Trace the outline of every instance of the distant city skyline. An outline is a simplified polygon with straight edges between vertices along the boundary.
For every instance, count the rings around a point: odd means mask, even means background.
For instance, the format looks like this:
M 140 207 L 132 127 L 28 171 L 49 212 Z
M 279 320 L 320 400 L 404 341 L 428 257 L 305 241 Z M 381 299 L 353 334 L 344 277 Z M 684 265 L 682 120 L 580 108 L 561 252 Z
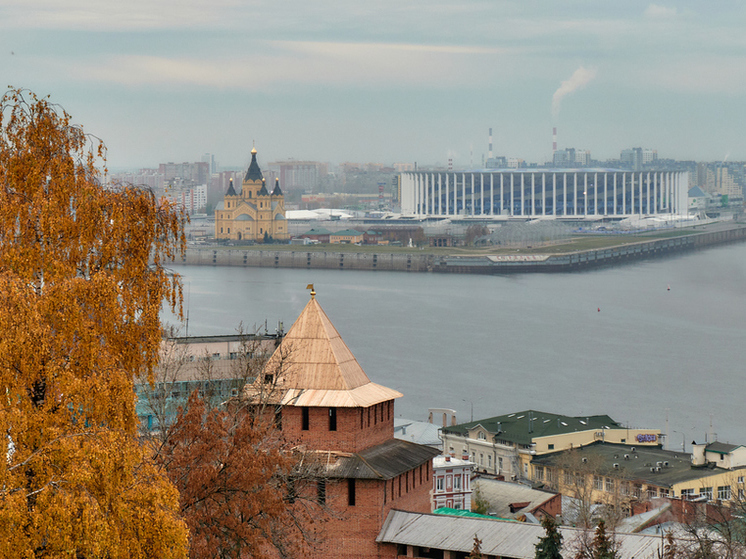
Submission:
M 656 149 L 660 158 L 706 161 L 746 160 L 746 63 L 746 5 L 735 0 L 707 3 L 694 1 L 602 3 L 584 0 L 562 2 L 473 0 L 457 3 L 441 0 L 355 4 L 334 0 L 311 4 L 297 0 L 268 2 L 135 0 L 123 5 L 89 0 L 0 0 L 0 68 L 6 85 L 27 88 L 60 104 L 88 131 L 107 142 L 111 168 L 155 167 L 164 161 L 199 161 L 204 153 L 212 153 L 220 166 L 247 166 L 253 141 L 263 162 L 287 159 L 446 165 L 450 157 L 456 167 L 479 165 L 487 153 L 488 129 L 493 128 L 493 153 L 541 164 L 552 159 L 552 127 L 558 126 L 558 148 L 589 149 L 594 160 L 618 159 L 621 149 L 639 147 Z

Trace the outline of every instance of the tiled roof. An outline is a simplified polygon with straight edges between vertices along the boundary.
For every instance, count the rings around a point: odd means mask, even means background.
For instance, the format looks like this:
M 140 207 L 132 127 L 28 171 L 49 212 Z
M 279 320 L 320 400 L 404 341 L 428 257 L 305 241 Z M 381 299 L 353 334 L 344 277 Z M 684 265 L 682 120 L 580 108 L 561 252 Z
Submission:
M 334 407 L 366 407 L 403 396 L 400 392 L 371 382 L 314 296 L 306 306 L 266 365 L 264 371 L 253 384 L 246 387 L 245 396 L 251 398 L 261 391 L 260 384 L 266 375 L 277 375 L 278 400 L 284 405 Z
M 439 451 L 430 447 L 395 439 L 391 439 L 381 444 L 371 447 L 357 453 L 329 453 L 329 458 L 326 470 L 327 475 L 332 478 L 377 479 L 387 480 L 418 467 L 430 461 Z

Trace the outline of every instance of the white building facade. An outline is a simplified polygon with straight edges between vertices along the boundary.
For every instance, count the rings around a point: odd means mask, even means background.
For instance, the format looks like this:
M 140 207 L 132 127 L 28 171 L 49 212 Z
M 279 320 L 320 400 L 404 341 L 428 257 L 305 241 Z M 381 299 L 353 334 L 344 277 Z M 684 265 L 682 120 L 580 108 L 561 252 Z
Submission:
M 439 216 L 483 217 L 490 216 L 523 217 L 538 217 L 547 216 L 585 218 L 604 216 L 630 217 L 636 215 L 687 215 L 688 171 L 636 171 L 605 169 L 502 169 L 458 172 L 450 171 L 414 171 L 401 173 L 401 214 L 420 217 Z
M 470 461 L 456 458 L 449 455 L 440 455 L 433 458 L 433 489 L 431 498 L 433 510 L 443 507 L 465 510 L 471 510 L 471 477 L 473 465 Z

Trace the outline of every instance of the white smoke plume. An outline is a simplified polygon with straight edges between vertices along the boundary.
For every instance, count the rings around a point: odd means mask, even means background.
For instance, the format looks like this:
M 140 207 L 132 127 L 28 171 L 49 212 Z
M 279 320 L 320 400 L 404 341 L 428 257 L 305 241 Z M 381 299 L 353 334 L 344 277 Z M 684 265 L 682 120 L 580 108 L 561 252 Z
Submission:
M 596 70 L 589 70 L 581 66 L 575 71 L 569 79 L 563 81 L 558 89 L 554 93 L 552 99 L 552 115 L 555 120 L 559 112 L 561 100 L 567 95 L 585 87 L 591 81 L 595 78 Z

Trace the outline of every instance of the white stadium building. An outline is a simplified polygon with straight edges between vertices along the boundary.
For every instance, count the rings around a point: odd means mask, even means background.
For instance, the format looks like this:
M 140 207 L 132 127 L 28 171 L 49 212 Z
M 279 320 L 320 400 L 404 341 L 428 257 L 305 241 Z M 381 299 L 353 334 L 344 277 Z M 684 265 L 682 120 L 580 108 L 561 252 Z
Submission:
M 474 171 L 414 171 L 400 173 L 400 197 L 402 214 L 420 217 L 441 216 L 480 217 L 486 216 L 523 217 L 553 216 L 580 219 L 606 217 L 657 216 L 686 216 L 688 209 L 688 173 L 684 171 L 637 171 L 606 169 L 493 169 Z

